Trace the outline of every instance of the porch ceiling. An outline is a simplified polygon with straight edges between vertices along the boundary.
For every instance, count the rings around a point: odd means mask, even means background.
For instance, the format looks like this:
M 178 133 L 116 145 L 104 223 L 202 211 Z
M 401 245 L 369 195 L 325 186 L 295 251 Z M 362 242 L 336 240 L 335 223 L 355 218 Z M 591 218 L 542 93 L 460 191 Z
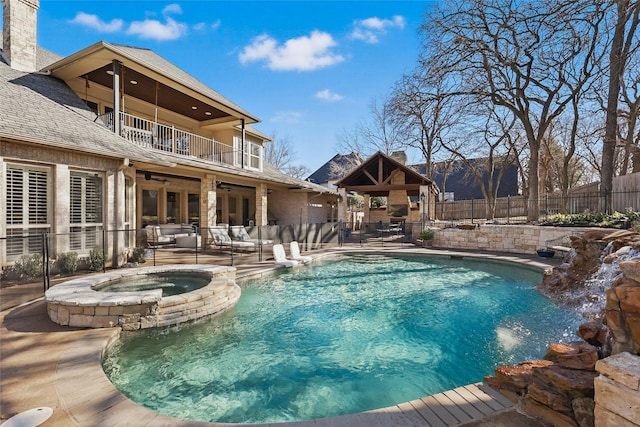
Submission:
M 156 80 L 133 69 L 123 67 L 122 87 L 125 95 L 140 99 L 148 103 L 180 114 L 201 122 L 213 119 L 229 118 L 231 120 L 235 119 L 227 113 Z M 95 83 L 113 90 L 113 75 L 108 73 L 112 71 L 112 64 L 107 64 L 84 75 L 90 82 Z

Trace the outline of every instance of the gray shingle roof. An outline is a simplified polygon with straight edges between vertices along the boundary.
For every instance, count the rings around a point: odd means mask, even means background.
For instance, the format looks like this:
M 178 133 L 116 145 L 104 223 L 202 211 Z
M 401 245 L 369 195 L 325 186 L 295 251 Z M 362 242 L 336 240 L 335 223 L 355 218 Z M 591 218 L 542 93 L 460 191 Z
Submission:
M 132 144 L 110 131 L 100 123 L 94 123 L 95 116 L 65 83 L 50 76 L 35 73 L 31 74 L 14 70 L 4 63 L 0 61 L 0 90 L 3 100 L 0 104 L 0 137 L 45 144 L 52 146 L 99 154 L 110 157 L 153 160 L 166 165 L 167 160 Z
M 330 160 L 323 165 L 310 175 L 307 180 L 317 183 L 323 184 L 343 178 L 345 176 L 360 164 L 362 163 L 363 159 L 356 153 L 346 154 L 348 155 L 337 154 Z

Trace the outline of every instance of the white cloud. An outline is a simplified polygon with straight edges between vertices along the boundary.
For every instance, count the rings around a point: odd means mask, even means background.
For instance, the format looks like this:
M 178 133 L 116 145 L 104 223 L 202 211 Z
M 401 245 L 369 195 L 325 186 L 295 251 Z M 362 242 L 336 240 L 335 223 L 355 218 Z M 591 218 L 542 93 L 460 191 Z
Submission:
M 354 28 L 350 36 L 352 39 L 361 40 L 372 45 L 379 42 L 379 36 L 384 35 L 389 28 L 395 28 L 402 29 L 406 26 L 406 21 L 404 17 L 398 15 L 393 17 L 390 19 L 382 19 L 377 17 L 373 17 L 361 20 L 354 21 Z
M 129 35 L 136 35 L 144 39 L 153 39 L 159 41 L 174 40 L 184 36 L 187 32 L 187 25 L 176 21 L 169 17 L 165 17 L 166 21 L 164 23 L 157 20 L 147 19 L 143 21 L 135 21 L 130 24 L 126 32 Z
M 303 117 L 303 113 L 296 111 L 279 111 L 275 113 L 275 116 L 270 121 L 291 124 L 295 123 L 299 123 L 301 118 Z
M 69 22 L 76 24 L 85 26 L 95 30 L 101 33 L 110 33 L 117 32 L 121 30 L 124 24 L 123 20 L 119 19 L 114 19 L 109 22 L 102 21 L 97 15 L 84 13 L 85 12 L 78 12 L 74 18 Z
M 341 100 L 345 97 L 336 93 L 332 92 L 328 89 L 323 89 L 325 90 L 318 91 L 314 96 L 319 99 L 331 102 L 336 102 Z
M 206 27 L 206 23 L 202 22 L 195 24 L 192 27 L 193 29 L 197 31 L 201 31 L 205 29 Z
M 170 4 L 164 7 L 162 11 L 162 14 L 166 16 L 166 15 L 171 13 L 178 14 L 182 14 L 182 9 L 180 5 L 173 3 L 175 4 Z
M 211 29 L 213 30 L 217 30 L 221 25 L 221 21 L 219 18 L 218 20 L 210 25 Z
M 271 70 L 283 70 L 310 71 L 332 65 L 344 61 L 344 57 L 331 51 L 337 44 L 330 34 L 316 30 L 307 36 L 287 40 L 284 44 L 279 45 L 275 39 L 266 34 L 256 37 L 250 45 L 246 46 L 238 56 L 241 63 L 264 61 Z

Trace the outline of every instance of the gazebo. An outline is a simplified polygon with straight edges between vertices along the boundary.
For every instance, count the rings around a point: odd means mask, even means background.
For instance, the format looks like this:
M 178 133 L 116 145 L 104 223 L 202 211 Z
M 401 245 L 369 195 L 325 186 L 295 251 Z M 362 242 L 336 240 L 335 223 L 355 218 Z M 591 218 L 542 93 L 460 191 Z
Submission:
M 390 156 L 378 151 L 350 173 L 336 183 L 338 190 L 338 221 L 345 221 L 347 216 L 347 192 L 354 192 L 364 196 L 364 222 L 398 223 L 402 222 L 415 223 L 419 222 L 423 224 L 434 217 L 435 207 L 435 197 L 439 191 L 434 182 L 406 165 L 406 156 L 404 152 L 397 152 Z M 369 199 L 376 196 L 387 196 L 387 207 L 371 208 Z M 418 202 L 412 204 L 412 198 Z

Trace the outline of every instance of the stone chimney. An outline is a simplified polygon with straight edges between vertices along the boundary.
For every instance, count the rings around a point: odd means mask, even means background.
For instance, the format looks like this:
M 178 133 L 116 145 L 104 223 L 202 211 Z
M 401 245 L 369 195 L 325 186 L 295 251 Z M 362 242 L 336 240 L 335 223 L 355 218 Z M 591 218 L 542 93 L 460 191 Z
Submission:
M 7 63 L 14 69 L 19 71 L 30 72 L 36 71 L 36 39 L 37 11 L 39 7 L 39 0 L 2 0 L 3 4 L 3 49 L 2 53 Z
M 402 164 L 406 165 L 408 158 L 405 152 L 406 151 L 396 151 L 392 153 L 390 157 Z

